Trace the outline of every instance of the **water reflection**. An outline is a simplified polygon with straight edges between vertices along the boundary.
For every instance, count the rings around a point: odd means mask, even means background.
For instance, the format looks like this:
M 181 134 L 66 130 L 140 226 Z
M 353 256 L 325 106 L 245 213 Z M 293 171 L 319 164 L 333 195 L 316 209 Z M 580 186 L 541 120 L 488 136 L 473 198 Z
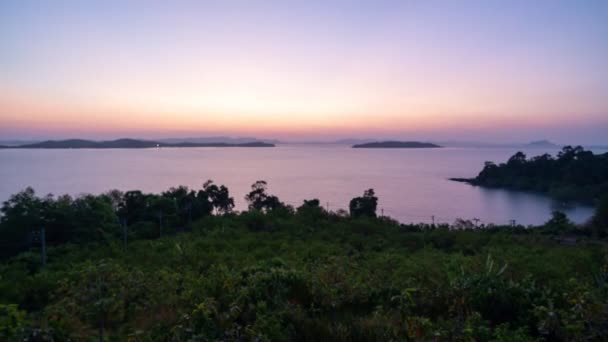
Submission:
M 541 194 L 523 192 L 500 189 L 489 189 L 477 187 L 483 199 L 485 206 L 485 210 L 492 212 L 491 216 L 495 219 L 501 217 L 502 223 L 506 223 L 510 220 L 516 220 L 516 222 L 524 224 L 540 224 L 548 220 L 552 211 L 558 210 L 566 213 L 574 222 L 581 223 L 586 221 L 593 214 L 593 208 L 579 204 L 562 202 L 553 200 Z
M 271 149 L 223 148 L 205 148 L 120 150 L 0 150 L 0 200 L 5 200 L 12 194 L 32 185 L 40 194 L 52 193 L 59 194 L 99 193 L 114 188 L 124 190 L 139 189 L 150 192 L 159 192 L 180 184 L 199 189 L 205 180 L 211 179 L 229 188 L 239 211 L 247 208 L 243 197 L 253 182 L 262 179 L 268 181 L 270 191 L 286 202 L 297 206 L 305 199 L 318 198 L 332 209 L 346 209 L 351 198 L 361 195 L 366 188 L 374 188 L 380 199 L 379 206 L 386 214 L 403 222 L 435 222 L 452 222 L 457 218 L 473 219 L 478 218 L 484 223 L 507 224 L 512 218 L 523 224 L 540 224 L 548 220 L 556 205 L 563 210 L 576 222 L 583 222 L 592 215 L 593 208 L 576 205 L 566 207 L 541 195 L 476 187 L 447 180 L 451 177 L 474 177 L 488 160 L 502 162 L 516 151 L 512 149 L 462 149 L 454 148 L 434 149 L 386 150 L 352 149 L 347 146 L 323 145 L 302 146 L 282 145 Z M 525 151 L 530 156 L 547 152 L 542 150 Z

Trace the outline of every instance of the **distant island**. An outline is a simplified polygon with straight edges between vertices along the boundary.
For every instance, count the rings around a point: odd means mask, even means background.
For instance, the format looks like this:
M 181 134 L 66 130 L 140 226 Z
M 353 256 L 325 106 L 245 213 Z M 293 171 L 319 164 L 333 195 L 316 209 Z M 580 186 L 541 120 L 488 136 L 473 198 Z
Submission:
M 412 141 L 408 141 L 404 142 L 400 141 L 383 141 L 381 142 L 372 142 L 368 143 L 356 144 L 351 147 L 356 148 L 438 148 L 442 147 L 442 146 L 431 143 L 418 142 Z
M 14 146 L 4 146 L 3 148 L 43 149 L 88 149 L 127 148 L 131 149 L 140 148 L 161 148 L 210 147 L 274 147 L 275 145 L 270 143 L 260 142 L 235 143 L 215 142 L 206 142 L 202 143 L 194 142 L 188 142 L 172 143 L 155 141 L 132 139 L 121 139 L 105 141 L 96 141 L 80 139 L 70 139 L 66 140 L 50 140 L 36 143 Z
M 539 140 L 537 141 L 533 141 L 525 145 L 524 147 L 531 148 L 559 148 L 560 146 L 550 141 L 546 140 Z
M 195 137 L 175 138 L 153 139 L 154 140 L 163 143 L 175 144 L 184 143 L 191 143 L 204 144 L 211 143 L 215 144 L 219 143 L 234 144 L 244 144 L 262 142 L 270 144 L 278 144 L 281 142 L 276 139 L 260 139 L 253 137 L 239 137 L 217 136 L 211 136 L 207 137 Z
M 452 178 L 450 180 L 464 182 L 477 186 L 529 191 L 544 193 L 560 200 L 573 200 L 587 202 L 595 202 L 603 195 L 608 193 L 608 153 L 596 154 L 579 146 L 575 147 L 565 146 L 554 159 L 550 154 L 545 154 L 528 159 L 523 152 L 517 152 L 506 162 L 498 165 L 493 162 L 486 162 L 482 171 L 474 178 Z

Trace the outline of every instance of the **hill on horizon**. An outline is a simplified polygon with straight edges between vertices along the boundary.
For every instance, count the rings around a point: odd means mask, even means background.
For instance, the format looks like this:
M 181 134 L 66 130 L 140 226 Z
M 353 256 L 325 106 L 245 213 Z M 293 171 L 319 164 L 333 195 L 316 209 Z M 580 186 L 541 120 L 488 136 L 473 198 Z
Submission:
M 170 148 L 187 147 L 274 147 L 275 145 L 262 142 L 232 143 L 217 142 L 199 143 L 193 142 L 169 143 L 156 141 L 132 139 L 127 138 L 104 141 L 97 141 L 81 139 L 53 140 L 49 140 L 37 143 L 15 146 L 11 146 L 6 148 L 29 148 L 52 149 L 76 149 L 89 148 L 93 149 L 106 148 L 149 148 L 166 147 Z

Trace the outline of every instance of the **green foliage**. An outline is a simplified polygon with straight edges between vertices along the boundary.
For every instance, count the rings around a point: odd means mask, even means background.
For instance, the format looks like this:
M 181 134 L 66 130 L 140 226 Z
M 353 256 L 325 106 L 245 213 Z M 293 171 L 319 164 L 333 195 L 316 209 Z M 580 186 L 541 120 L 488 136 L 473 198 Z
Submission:
M 234 213 L 215 204 L 213 184 L 207 183 L 199 192 L 184 187 L 172 188 L 160 195 L 116 192 L 88 198 L 37 198 L 32 191 L 20 194 L 2 208 L 8 215 L 1 228 L 11 233 L 14 224 L 38 225 L 38 214 L 71 224 L 79 240 L 67 233 L 66 243 L 49 246 L 49 264 L 42 270 L 38 250 L 21 253 L 0 262 L 0 328 L 0 340 L 79 340 L 186 341 L 190 340 L 261 341 L 430 341 L 511 341 L 602 340 L 608 333 L 605 309 L 608 305 L 608 251 L 600 239 L 583 238 L 574 246 L 562 246 L 550 236 L 577 228 L 561 213 L 556 213 L 545 225 L 526 229 L 507 226 L 478 227 L 462 220 L 452 225 L 402 225 L 391 219 L 374 217 L 377 197 L 369 190 L 354 208 L 358 214 L 348 215 L 325 211 L 316 199 L 306 201 L 295 211 L 284 205 Z M 116 225 L 120 216 L 130 217 L 128 247 L 123 249 Z M 268 198 L 264 184 L 257 184 L 252 200 Z M 157 211 L 162 212 L 164 234 L 160 237 Z M 88 211 L 98 222 L 87 221 Z M 72 220 L 85 228 L 74 227 Z M 178 233 L 185 223 L 188 228 Z
M 108 236 L 122 236 L 120 224 L 126 225 L 128 235 L 133 238 L 151 238 L 174 233 L 178 230 L 182 230 L 194 221 L 210 215 L 214 209 L 219 214 L 229 214 L 234 206 L 234 201 L 225 185 L 218 186 L 207 180 L 200 191 L 195 192 L 184 186 L 169 189 L 161 194 L 145 194 L 140 191 L 129 191 L 124 193 L 114 190 L 98 196 L 88 194 L 75 198 L 68 195 L 38 197 L 31 187 L 10 197 L 0 208 L 0 233 L 4 247 L 0 251 L 0 259 L 14 255 L 41 243 L 32 239 L 32 233 L 45 228 L 47 245 L 56 245 L 70 243 L 82 244 L 106 240 Z
M 0 304 L 0 338 L 7 341 L 10 340 L 17 340 L 23 331 L 27 324 L 26 317 L 26 312 L 19 310 L 17 304 L 11 304 L 7 305 L 3 304 Z
M 566 214 L 560 211 L 553 211 L 551 219 L 546 222 L 544 226 L 545 226 L 545 231 L 550 233 L 559 234 L 571 232 L 575 230 L 575 224 L 571 221 L 569 219 Z
M 90 241 L 99 241 L 106 235 L 117 231 L 118 225 L 110 200 L 105 196 L 97 196 L 87 195 L 74 199 L 66 195 L 55 198 L 51 195 L 41 198 L 37 197 L 33 189 L 29 188 L 13 196 L 5 202 L 0 210 L 0 233 L 3 237 L 3 241 L 8 244 L 2 251 L 0 256 L 9 256 L 25 249 L 31 244 L 31 233 L 45 227 L 47 243 L 51 245 L 69 242 L 80 243 Z
M 304 222 L 311 228 L 309 229 L 315 229 L 320 220 L 327 217 L 327 213 L 320 205 L 320 201 L 317 199 L 310 200 L 304 200 L 302 205 L 296 209 L 296 213 L 301 219 Z
M 579 146 L 575 147 L 565 146 L 555 159 L 547 153 L 527 160 L 524 153 L 518 152 L 505 163 L 497 165 L 492 162 L 486 162 L 485 166 L 478 176 L 470 182 L 474 184 L 489 187 L 498 187 L 547 193 L 552 196 L 561 200 L 578 200 L 590 202 L 596 201 L 604 194 L 608 192 L 608 153 L 595 155 Z

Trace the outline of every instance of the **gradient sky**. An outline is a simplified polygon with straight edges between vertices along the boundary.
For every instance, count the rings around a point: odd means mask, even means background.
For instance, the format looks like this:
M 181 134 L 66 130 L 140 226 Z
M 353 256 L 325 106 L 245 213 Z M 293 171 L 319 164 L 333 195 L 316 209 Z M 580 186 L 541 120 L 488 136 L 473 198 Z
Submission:
M 251 136 L 292 140 L 375 137 L 434 140 L 523 141 L 545 138 L 561 143 L 608 144 L 608 1 L 528 1 L 405 1 L 126 1 L 47 1 L 5 0 L 0 2 L 0 139 L 65 138 L 165 137 L 218 135 Z

